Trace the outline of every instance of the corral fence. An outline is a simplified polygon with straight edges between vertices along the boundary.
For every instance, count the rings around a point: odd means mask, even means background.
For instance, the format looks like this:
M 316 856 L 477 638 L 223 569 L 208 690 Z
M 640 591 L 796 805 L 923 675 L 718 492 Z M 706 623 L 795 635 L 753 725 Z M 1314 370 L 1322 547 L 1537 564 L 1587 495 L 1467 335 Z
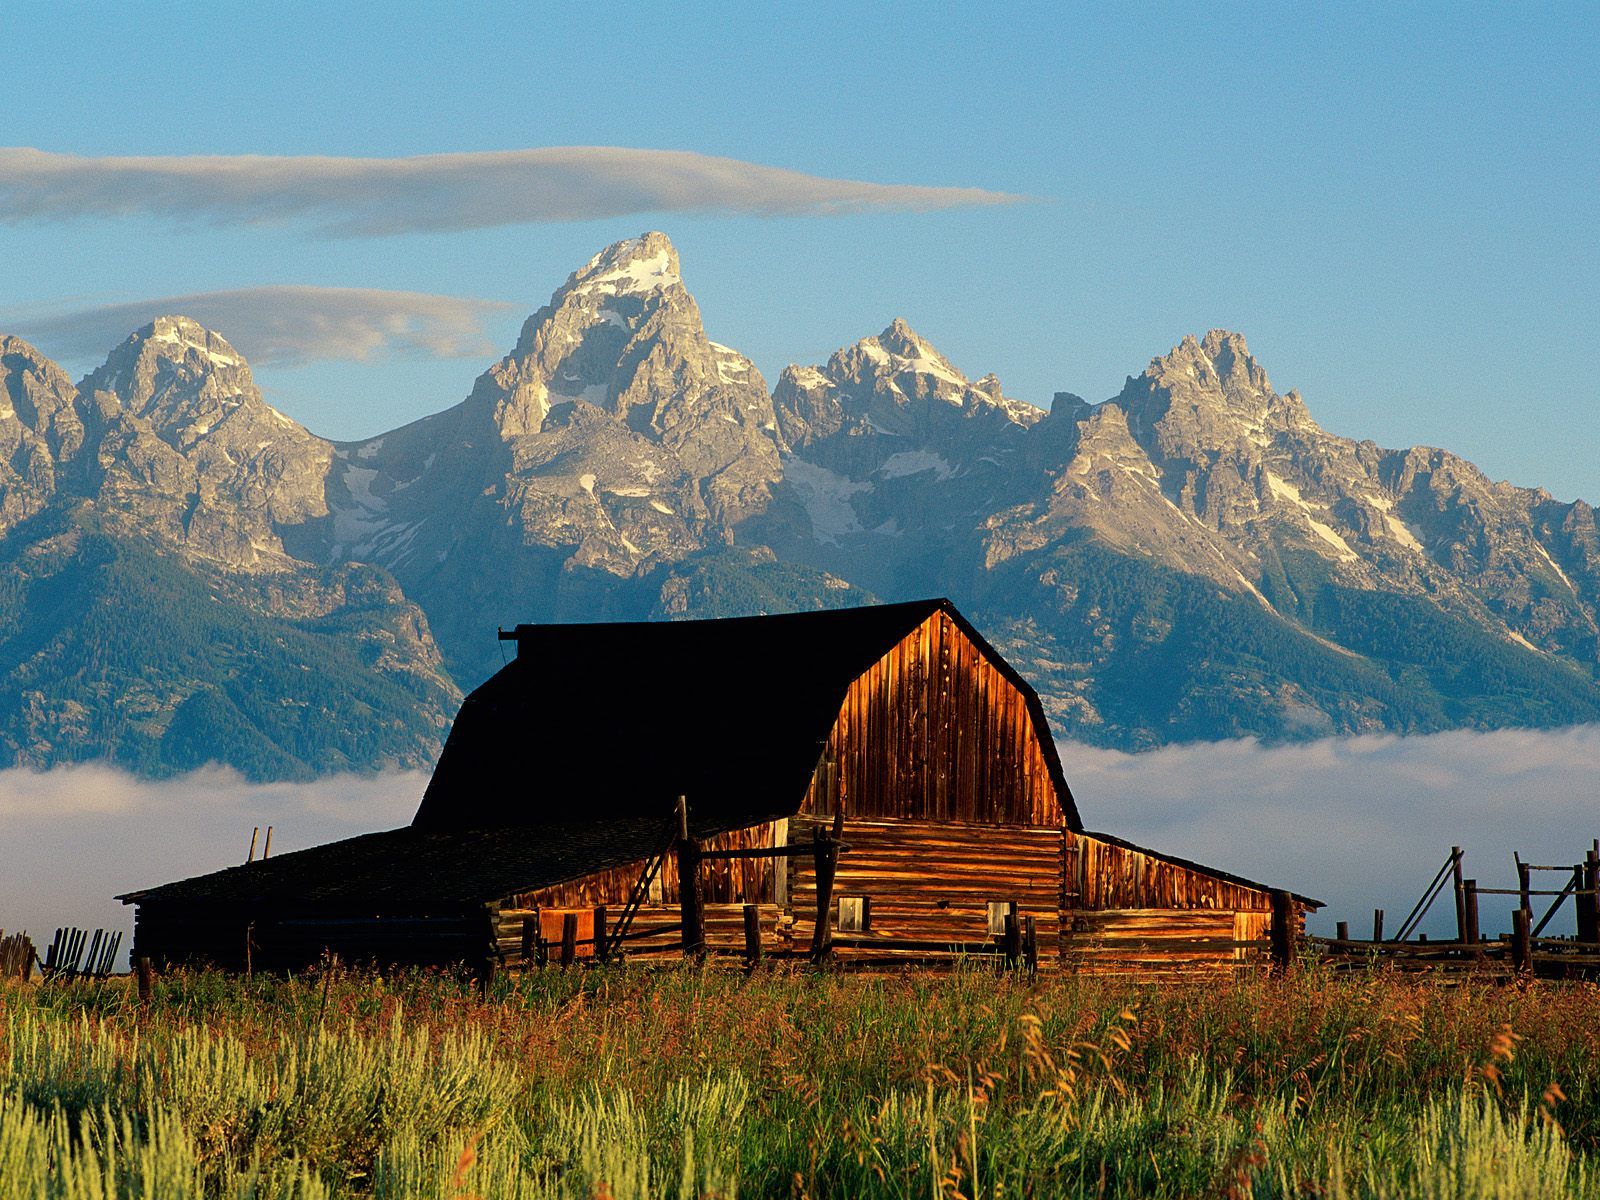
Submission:
M 1306 937 L 1306 948 L 1335 970 L 1380 965 L 1403 970 L 1551 978 L 1600 979 L 1600 843 L 1599 839 L 1586 850 L 1583 859 L 1571 865 L 1532 864 L 1514 852 L 1516 887 L 1489 887 L 1466 875 L 1463 848 L 1455 846 L 1393 935 L 1385 937 L 1383 909 L 1374 910 L 1371 939 L 1352 938 L 1348 922 L 1338 921 L 1334 938 Z M 1516 897 L 1509 932 L 1485 938 L 1480 926 L 1480 896 Z M 1430 940 L 1418 927 L 1448 890 L 1455 907 L 1455 938 Z M 1571 901 L 1576 933 L 1572 936 L 1544 936 L 1554 920 Z

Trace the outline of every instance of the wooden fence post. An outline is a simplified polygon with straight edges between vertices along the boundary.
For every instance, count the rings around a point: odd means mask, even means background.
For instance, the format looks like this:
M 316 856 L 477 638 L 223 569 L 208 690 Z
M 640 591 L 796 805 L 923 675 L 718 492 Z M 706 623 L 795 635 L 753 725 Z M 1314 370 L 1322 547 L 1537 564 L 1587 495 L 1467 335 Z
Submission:
M 813 961 L 821 962 L 831 948 L 831 913 L 834 882 L 838 858 L 838 843 L 820 826 L 814 833 L 814 868 L 816 879 L 816 892 L 817 912 L 811 954 Z
M 699 842 L 689 836 L 688 810 L 686 797 L 680 796 L 677 803 L 679 830 L 677 853 L 682 931 L 682 947 L 685 957 L 702 958 L 706 950 L 704 923 L 704 908 L 701 875 L 701 848 Z
M 530 916 L 521 918 L 520 945 L 523 964 L 525 968 L 535 965 L 536 957 L 536 942 L 538 930 L 538 918 Z
M 1600 888 L 1600 864 L 1595 851 L 1592 847 L 1586 853 L 1581 890 L 1590 893 L 1576 897 L 1579 920 L 1578 941 L 1589 944 L 1600 943 L 1600 895 L 1595 894 Z
M 1529 909 L 1524 907 L 1516 910 L 1513 915 L 1512 961 L 1514 970 L 1518 973 L 1531 973 L 1532 965 L 1530 926 L 1531 916 Z
M 153 995 L 154 970 L 151 959 L 145 955 L 135 959 L 135 976 L 139 1008 L 146 1011 L 152 1003 Z
M 1384 910 L 1380 908 L 1374 909 L 1373 932 L 1372 939 L 1374 943 L 1381 943 L 1383 940 L 1384 922 Z
M 1520 855 L 1514 852 L 1518 876 L 1519 907 L 1528 910 L 1531 914 L 1531 873 L 1530 864 L 1524 862 L 1520 859 Z
M 605 962 L 607 958 L 608 945 L 606 936 L 608 913 L 605 904 L 594 907 L 592 921 L 592 942 L 593 954 L 597 962 Z
M 1477 879 L 1466 879 L 1463 883 L 1463 909 L 1464 915 L 1463 940 L 1467 945 L 1476 945 L 1480 943 Z
M 754 904 L 745 904 L 742 908 L 745 945 L 745 955 L 748 967 L 755 968 L 762 958 L 762 939 L 760 923 L 760 914 L 758 906 Z
M 1467 939 L 1467 930 L 1463 873 L 1463 852 L 1461 846 L 1453 846 L 1451 851 L 1452 871 L 1457 921 L 1458 941 L 1465 943 Z
M 1336 925 L 1335 939 L 1341 942 L 1345 942 L 1349 941 L 1349 925 L 1347 921 L 1338 921 Z
M 560 963 L 563 968 L 572 966 L 575 960 L 578 922 L 578 914 L 574 912 L 563 913 L 560 958 Z
M 1032 913 L 1025 917 L 1023 939 L 1023 952 L 1024 964 L 1030 973 L 1037 971 L 1038 961 L 1038 951 L 1036 919 Z
M 1271 957 L 1274 973 L 1287 974 L 1292 967 L 1293 951 L 1293 917 L 1294 907 L 1292 894 L 1285 891 L 1274 891 L 1271 900 Z

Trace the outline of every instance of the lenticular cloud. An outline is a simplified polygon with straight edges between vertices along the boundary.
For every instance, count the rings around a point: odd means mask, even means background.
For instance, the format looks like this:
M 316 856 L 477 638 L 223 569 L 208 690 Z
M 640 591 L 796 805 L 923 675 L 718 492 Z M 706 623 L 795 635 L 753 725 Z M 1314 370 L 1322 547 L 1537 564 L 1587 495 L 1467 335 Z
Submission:
M 84 157 L 24 148 L 0 149 L 0 220 L 8 223 L 93 216 L 148 215 L 237 224 L 305 223 L 329 236 L 361 237 L 596 219 L 651 212 L 722 212 L 765 216 L 834 215 L 877 210 L 928 210 L 1009 203 L 1022 197 L 978 188 L 889 184 L 830 178 L 733 159 L 682 151 L 602 147 L 559 147 L 384 159 L 319 156 L 194 156 Z
M 224 333 L 254 365 L 292 365 L 319 359 L 363 360 L 391 352 L 438 358 L 481 357 L 494 352 L 483 325 L 488 316 L 513 306 L 497 301 L 388 290 L 282 285 L 170 296 L 59 313 L 5 318 L 9 327 L 58 359 L 96 361 L 131 331 L 160 316 L 183 315 Z

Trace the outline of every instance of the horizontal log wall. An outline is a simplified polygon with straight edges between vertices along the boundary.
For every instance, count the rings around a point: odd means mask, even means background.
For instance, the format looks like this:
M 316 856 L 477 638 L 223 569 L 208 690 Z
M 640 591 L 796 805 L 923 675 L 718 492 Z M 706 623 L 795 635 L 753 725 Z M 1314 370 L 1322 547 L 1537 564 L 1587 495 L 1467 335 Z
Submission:
M 834 773 L 819 769 L 800 811 L 831 817 L 837 799 L 849 818 L 907 818 L 1032 826 L 1061 826 L 1063 815 L 1040 739 L 1023 694 L 942 611 L 930 617 L 852 684 L 826 744 L 824 759 L 837 765 Z
M 864 936 L 948 943 L 991 943 L 987 903 L 1016 901 L 1020 917 L 1034 916 L 1042 966 L 1050 966 L 1058 956 L 1062 883 L 1062 829 L 1045 827 L 1004 827 L 967 823 L 931 823 L 897 820 L 846 820 L 842 839 L 850 848 L 839 856 L 831 909 L 837 930 L 838 896 L 864 896 L 870 899 L 870 931 Z M 813 860 L 803 856 L 792 860 L 792 905 L 795 939 L 809 946 L 816 917 L 816 884 Z M 808 842 L 817 825 L 803 817 L 792 822 L 791 844 Z M 887 957 L 887 953 L 864 946 L 837 949 L 842 962 L 854 957 Z M 917 952 L 898 952 L 911 959 Z
M 1224 880 L 1205 872 L 1180 865 L 1155 855 L 1109 843 L 1089 835 L 1067 831 L 1066 844 L 1069 907 L 1079 910 L 1156 909 L 1270 910 L 1272 896 L 1266 890 Z
M 1085 974 L 1126 976 L 1140 979 L 1189 978 L 1228 973 L 1245 961 L 1246 952 L 1237 946 L 1242 931 L 1235 912 L 1210 910 L 1138 909 L 1076 913 L 1065 939 L 1067 968 Z
M 506 898 L 505 908 L 591 908 L 601 904 L 621 911 L 646 865 L 642 859 L 611 869 L 595 873 L 561 884 Z M 706 904 L 775 903 L 777 866 L 772 859 L 713 859 L 702 863 L 702 883 Z M 786 824 L 780 821 L 760 824 L 714 836 L 702 842 L 703 850 L 770 848 L 777 844 L 778 829 Z M 660 871 L 658 888 L 661 901 L 675 908 L 679 890 L 676 854 L 669 851 Z

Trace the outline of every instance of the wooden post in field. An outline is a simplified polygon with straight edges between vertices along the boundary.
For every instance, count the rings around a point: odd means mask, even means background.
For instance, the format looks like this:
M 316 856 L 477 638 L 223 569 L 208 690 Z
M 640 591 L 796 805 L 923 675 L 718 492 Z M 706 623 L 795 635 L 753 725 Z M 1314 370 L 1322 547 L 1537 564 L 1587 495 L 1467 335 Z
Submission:
M 1003 947 L 1006 967 L 1013 970 L 1020 964 L 1021 958 L 1022 932 L 1017 901 L 1010 901 L 1005 918 Z
M 538 918 L 533 916 L 522 917 L 520 933 L 520 945 L 522 961 L 525 967 L 530 967 L 535 964 L 537 933 L 538 935 Z
M 816 897 L 817 911 L 811 953 L 812 960 L 819 963 L 826 957 L 831 946 L 831 919 L 834 882 L 838 858 L 838 843 L 825 829 L 818 827 L 814 833 L 814 868 L 816 880 Z
M 1586 854 L 1580 891 L 1589 893 L 1577 896 L 1578 928 L 1578 941 L 1590 944 L 1600 943 L 1600 897 L 1595 894 L 1600 888 L 1600 861 L 1594 849 L 1590 848 Z
M 1373 930 L 1372 940 L 1375 944 L 1383 942 L 1384 920 L 1384 910 L 1377 907 L 1374 911 Z
M 1293 944 L 1294 904 L 1292 895 L 1285 891 L 1274 891 L 1271 898 L 1271 927 L 1270 934 L 1271 960 L 1274 973 L 1286 974 L 1291 970 L 1293 957 Z
M 699 842 L 689 836 L 688 810 L 686 796 L 679 796 L 677 803 L 678 831 L 677 861 L 679 876 L 680 908 L 682 928 L 682 948 L 685 956 L 698 959 L 704 956 L 706 949 L 704 922 L 704 907 L 701 874 L 701 848 Z
M 1514 851 L 1514 858 L 1516 865 L 1518 876 L 1519 907 L 1531 912 L 1531 899 L 1530 895 L 1531 883 L 1531 872 L 1530 865 L 1522 861 L 1519 854 Z
M 1452 871 L 1457 921 L 1457 940 L 1465 943 L 1467 939 L 1466 932 L 1467 927 L 1463 875 L 1463 852 L 1461 846 L 1453 846 L 1451 851 Z
M 572 966 L 576 957 L 576 947 L 578 924 L 578 914 L 574 912 L 563 913 L 560 958 L 560 963 L 563 968 Z
M 608 945 L 606 937 L 608 913 L 605 904 L 594 907 L 592 921 L 592 940 L 593 954 L 597 962 L 604 962 L 607 958 Z
M 1532 973 L 1531 939 L 1530 933 L 1531 917 L 1530 910 L 1524 906 L 1513 913 L 1512 963 L 1514 971 L 1520 974 Z
M 1349 925 L 1347 921 L 1340 921 L 1336 923 L 1336 930 L 1335 939 L 1340 942 L 1347 942 L 1349 939 Z
M 748 967 L 753 968 L 759 964 L 762 954 L 760 915 L 758 905 L 746 903 L 742 908 L 746 960 Z
M 1032 913 L 1025 917 L 1023 939 L 1023 956 L 1025 966 L 1030 973 L 1037 971 L 1038 961 L 1038 951 L 1036 919 Z
M 1480 943 L 1477 879 L 1466 879 L 1463 883 L 1463 909 L 1464 915 L 1463 940 L 1466 944 L 1475 946 Z
M 154 971 L 151 959 L 145 955 L 135 959 L 135 975 L 139 1009 L 147 1010 L 152 1002 L 153 994 Z

